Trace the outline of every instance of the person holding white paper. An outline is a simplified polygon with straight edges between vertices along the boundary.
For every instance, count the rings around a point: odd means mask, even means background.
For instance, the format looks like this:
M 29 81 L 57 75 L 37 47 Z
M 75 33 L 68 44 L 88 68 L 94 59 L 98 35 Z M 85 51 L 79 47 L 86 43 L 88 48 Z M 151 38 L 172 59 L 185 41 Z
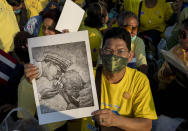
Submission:
M 33 91 L 31 83 L 28 80 L 24 75 L 19 85 L 18 90 L 18 107 L 21 107 L 25 109 L 31 113 L 34 116 L 36 112 L 36 108 Z M 59 32 L 55 30 L 55 27 L 59 18 L 60 14 L 60 12 L 56 9 L 50 9 L 50 10 L 44 13 L 43 16 L 43 34 L 46 35 L 53 35 L 59 33 Z M 25 63 L 24 67 L 26 71 L 27 70 L 32 70 L 32 72 L 30 75 L 31 78 L 37 78 L 38 74 L 38 71 L 33 70 L 36 69 L 36 70 L 38 69 L 31 64 Z M 66 122 L 57 122 L 59 123 L 55 123 L 49 124 L 47 125 L 50 131 L 52 131 L 59 127 L 61 127 Z M 22 114 L 18 113 L 18 117 L 21 118 L 23 117 Z

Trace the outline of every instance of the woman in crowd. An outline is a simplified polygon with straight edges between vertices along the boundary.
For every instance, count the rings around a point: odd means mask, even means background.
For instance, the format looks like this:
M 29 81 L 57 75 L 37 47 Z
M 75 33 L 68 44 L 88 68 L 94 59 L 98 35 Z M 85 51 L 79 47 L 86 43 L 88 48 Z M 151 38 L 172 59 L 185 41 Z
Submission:
M 103 3 L 99 2 L 95 3 L 90 4 L 87 10 L 87 16 L 84 22 L 84 26 L 81 27 L 80 30 L 88 30 L 90 45 L 92 58 L 93 66 L 96 66 L 98 56 L 99 52 L 99 50 L 102 40 L 102 35 L 100 31 L 99 30 L 102 26 L 103 28 L 103 24 L 107 23 L 108 19 L 108 13 Z

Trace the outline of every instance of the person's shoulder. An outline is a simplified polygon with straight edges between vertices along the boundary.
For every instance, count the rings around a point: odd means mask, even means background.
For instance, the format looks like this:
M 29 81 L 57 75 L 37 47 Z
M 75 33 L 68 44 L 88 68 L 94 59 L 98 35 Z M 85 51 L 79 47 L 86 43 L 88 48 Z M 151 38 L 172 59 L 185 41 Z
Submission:
M 139 81 L 148 80 L 147 76 L 143 73 L 137 70 L 138 69 L 129 68 L 131 67 L 126 67 L 126 73 L 129 77 L 129 78 L 133 80 L 131 81 Z
M 143 45 L 144 47 L 144 43 L 143 39 L 137 36 L 134 42 L 135 45 Z
M 101 37 L 101 35 L 100 31 L 95 28 L 83 25 L 84 26 L 80 27 L 80 30 L 88 30 L 89 35 L 93 37 L 96 36 L 94 37 L 99 36 Z

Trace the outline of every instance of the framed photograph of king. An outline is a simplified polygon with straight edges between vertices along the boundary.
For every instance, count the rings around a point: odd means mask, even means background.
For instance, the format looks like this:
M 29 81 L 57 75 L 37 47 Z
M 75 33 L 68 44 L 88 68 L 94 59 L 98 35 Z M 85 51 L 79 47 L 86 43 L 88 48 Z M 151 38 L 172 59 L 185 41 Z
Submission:
M 92 112 L 99 109 L 96 91 L 94 76 L 93 72 L 92 61 L 88 36 L 88 31 L 78 31 L 80 32 L 60 34 L 33 38 L 28 39 L 29 55 L 31 63 L 38 67 L 39 73 L 38 78 L 32 81 L 34 92 L 35 99 L 39 121 L 40 126 L 41 125 L 61 121 L 75 119 L 90 116 Z

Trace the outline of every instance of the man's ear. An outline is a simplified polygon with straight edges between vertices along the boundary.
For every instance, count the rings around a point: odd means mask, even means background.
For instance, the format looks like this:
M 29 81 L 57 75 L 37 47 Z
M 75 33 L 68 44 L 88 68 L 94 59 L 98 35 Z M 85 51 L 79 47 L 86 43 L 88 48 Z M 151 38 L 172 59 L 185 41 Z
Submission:
M 128 62 L 131 62 L 133 58 L 134 54 L 132 51 L 130 51 L 128 59 Z

